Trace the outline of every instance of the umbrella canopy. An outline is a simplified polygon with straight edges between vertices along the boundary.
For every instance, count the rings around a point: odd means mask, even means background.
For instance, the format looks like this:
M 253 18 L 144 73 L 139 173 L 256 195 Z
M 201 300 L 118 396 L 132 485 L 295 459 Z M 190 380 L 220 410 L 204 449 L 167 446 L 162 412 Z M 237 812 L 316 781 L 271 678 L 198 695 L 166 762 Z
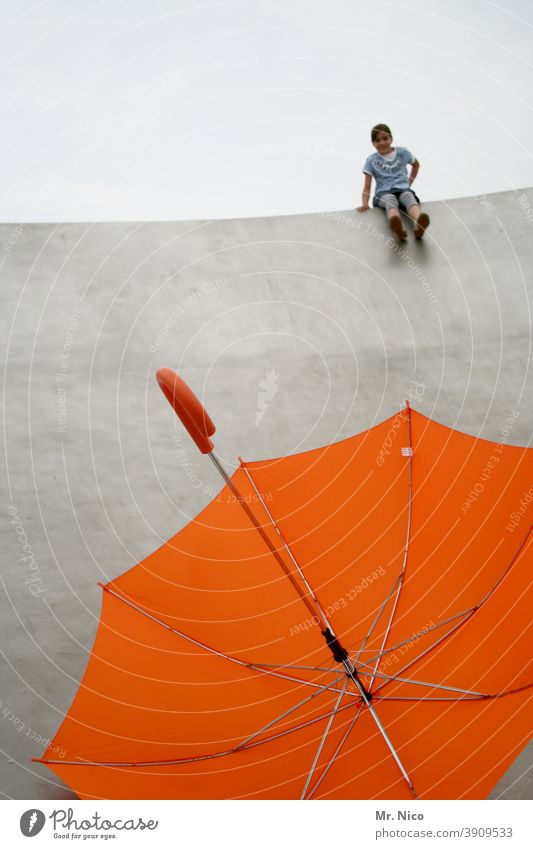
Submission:
M 194 520 L 148 558 L 103 587 L 102 615 L 90 659 L 72 706 L 42 760 L 82 798 L 427 799 L 484 798 L 526 744 L 529 736 L 533 677 L 529 666 L 532 545 L 527 513 L 532 493 L 532 450 L 507 445 L 505 432 L 497 443 L 471 437 L 438 424 L 406 405 L 397 415 L 350 439 L 296 455 L 240 464 L 218 496 Z M 174 395 L 171 371 L 159 380 L 201 451 L 211 455 L 214 426 L 194 397 L 186 399 L 187 417 Z

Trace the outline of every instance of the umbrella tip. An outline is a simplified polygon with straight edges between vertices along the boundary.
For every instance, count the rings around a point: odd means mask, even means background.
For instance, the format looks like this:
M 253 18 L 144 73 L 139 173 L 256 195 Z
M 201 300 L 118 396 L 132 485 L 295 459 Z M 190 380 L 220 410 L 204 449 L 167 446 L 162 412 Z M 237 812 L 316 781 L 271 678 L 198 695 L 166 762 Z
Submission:
M 157 382 L 165 396 L 191 437 L 195 442 L 201 453 L 207 454 L 212 452 L 214 446 L 210 439 L 217 429 L 197 397 L 183 380 L 170 368 L 165 367 L 157 370 L 156 375 Z

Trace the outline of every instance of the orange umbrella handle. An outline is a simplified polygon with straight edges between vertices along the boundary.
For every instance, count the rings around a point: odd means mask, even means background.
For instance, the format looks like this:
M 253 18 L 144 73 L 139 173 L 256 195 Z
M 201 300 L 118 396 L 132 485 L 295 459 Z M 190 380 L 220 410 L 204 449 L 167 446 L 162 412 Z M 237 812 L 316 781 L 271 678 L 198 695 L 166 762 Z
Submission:
M 183 380 L 171 368 L 162 368 L 157 371 L 156 375 L 159 385 L 166 397 L 201 452 L 208 455 L 214 447 L 209 437 L 213 435 L 216 429 L 214 424 L 196 396 Z

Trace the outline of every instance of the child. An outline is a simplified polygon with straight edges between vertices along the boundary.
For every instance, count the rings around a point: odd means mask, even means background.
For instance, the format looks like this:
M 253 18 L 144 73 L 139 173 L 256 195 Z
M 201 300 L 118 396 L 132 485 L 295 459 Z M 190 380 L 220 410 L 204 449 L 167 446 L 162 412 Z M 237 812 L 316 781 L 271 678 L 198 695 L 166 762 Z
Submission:
M 430 219 L 428 214 L 420 210 L 419 199 L 410 188 L 419 170 L 419 163 L 408 149 L 401 147 L 392 147 L 393 138 L 390 128 L 384 124 L 376 124 L 371 131 L 371 140 L 377 152 L 367 157 L 363 169 L 365 179 L 362 196 L 362 205 L 356 209 L 359 213 L 368 210 L 372 178 L 376 179 L 376 189 L 372 204 L 386 210 L 390 228 L 401 242 L 407 239 L 399 209 L 407 211 L 408 216 L 415 222 L 414 237 L 420 239 L 429 225 Z M 407 164 L 412 165 L 410 175 L 407 175 Z

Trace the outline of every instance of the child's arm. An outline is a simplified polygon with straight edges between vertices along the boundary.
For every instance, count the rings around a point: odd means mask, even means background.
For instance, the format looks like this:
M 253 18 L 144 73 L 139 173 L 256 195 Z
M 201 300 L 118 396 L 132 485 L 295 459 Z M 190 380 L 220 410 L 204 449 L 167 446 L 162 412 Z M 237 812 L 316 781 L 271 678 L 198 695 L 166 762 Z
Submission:
M 369 209 L 369 201 L 371 189 L 372 175 L 365 173 L 365 178 L 363 190 L 362 195 L 362 205 L 356 209 L 359 212 L 363 212 Z
M 419 161 L 415 158 L 411 166 L 411 170 L 409 178 L 409 184 L 412 185 L 418 173 L 420 165 Z

